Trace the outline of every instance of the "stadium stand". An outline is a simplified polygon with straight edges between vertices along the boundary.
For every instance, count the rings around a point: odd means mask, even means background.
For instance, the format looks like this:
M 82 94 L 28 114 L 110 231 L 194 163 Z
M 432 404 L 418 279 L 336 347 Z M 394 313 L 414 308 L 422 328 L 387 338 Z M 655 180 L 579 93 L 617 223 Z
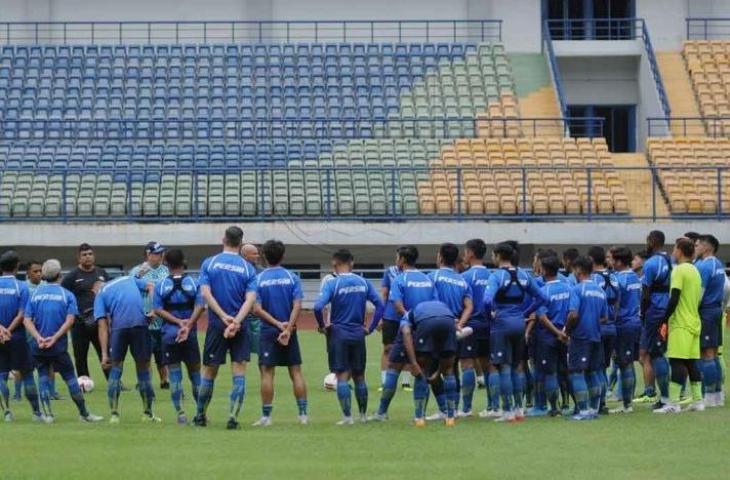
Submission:
M 523 129 L 519 95 L 523 96 L 529 114 L 553 116 L 559 111 L 543 55 L 515 55 L 520 81 L 516 83 L 509 57 L 501 43 L 341 43 L 140 45 L 7 45 L 0 50 L 0 115 L 2 119 L 0 166 L 8 170 L 0 182 L 0 217 L 102 217 L 297 216 L 537 215 L 628 214 L 627 200 L 604 141 L 563 139 L 563 126 L 544 128 L 545 139 Z
M 715 214 L 720 206 L 725 213 L 730 210 L 730 198 L 719 194 L 726 191 L 730 185 L 730 172 L 719 168 L 727 166 L 727 159 L 730 154 L 730 139 L 726 138 L 676 137 L 672 138 L 651 138 L 648 142 L 648 153 L 650 162 L 658 169 L 658 175 L 663 191 L 672 214 Z
M 730 63 L 728 59 L 730 52 L 730 42 L 719 40 L 690 40 L 685 43 L 683 52 L 687 66 L 702 113 L 705 117 L 730 115 Z

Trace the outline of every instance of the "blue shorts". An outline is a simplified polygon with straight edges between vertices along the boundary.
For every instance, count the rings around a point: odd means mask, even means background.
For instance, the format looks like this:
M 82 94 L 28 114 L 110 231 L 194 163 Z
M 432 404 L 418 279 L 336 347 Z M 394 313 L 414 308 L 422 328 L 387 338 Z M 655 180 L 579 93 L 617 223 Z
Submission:
M 392 345 L 388 359 L 390 363 L 395 364 L 401 364 L 410 363 L 403 343 L 402 335 L 399 330 L 396 340 Z
M 609 334 L 605 335 L 602 334 L 601 339 L 603 355 L 603 365 L 606 369 L 611 363 L 611 358 L 613 354 L 616 342 L 617 335 L 613 334 Z
M 271 367 L 282 366 L 297 366 L 302 364 L 302 361 L 298 339 L 296 333 L 292 334 L 287 346 L 281 345 L 277 340 L 279 333 L 272 331 L 266 331 L 262 330 L 259 337 L 258 355 L 259 365 Z
M 564 345 L 553 336 L 550 338 L 541 336 L 536 339 L 534 351 L 534 356 L 535 368 L 542 373 L 547 374 L 552 374 L 557 372 L 559 367 L 559 359 L 561 350 L 559 345 Z
M 603 361 L 602 343 L 600 341 L 592 342 L 594 341 L 571 338 L 568 348 L 568 368 L 570 372 L 593 371 L 598 371 L 604 368 Z
M 699 311 L 701 320 L 700 349 L 716 348 L 722 345 L 722 308 L 705 308 Z
M 53 371 L 59 373 L 64 380 L 68 381 L 76 377 L 74 365 L 68 352 L 64 352 L 56 355 L 34 355 L 33 358 L 36 369 L 40 372 L 53 366 Z
M 162 343 L 161 358 L 161 365 L 167 365 L 183 363 L 187 365 L 199 365 L 201 362 L 201 356 L 198 343 L 197 335 L 190 335 L 186 341 L 181 343 Z
M 666 341 L 661 338 L 659 334 L 659 328 L 665 314 L 665 310 L 650 310 L 646 312 L 640 340 L 640 346 L 641 350 L 645 351 L 653 358 L 660 357 L 664 355 L 666 351 Z
M 615 360 L 620 365 L 628 365 L 638 360 L 639 345 L 641 334 L 641 327 L 637 325 L 632 326 L 627 325 L 625 326 L 617 326 L 617 334 L 614 348 Z
M 445 317 L 432 317 L 421 322 L 414 331 L 413 338 L 415 350 L 418 355 L 428 355 L 434 358 L 439 358 L 443 359 L 455 356 L 457 351 L 456 330 L 455 324 L 453 318 Z
M 458 341 L 458 358 L 489 358 L 490 354 L 490 345 L 489 340 L 490 338 L 489 329 L 487 325 L 474 327 L 473 325 L 469 325 L 474 329 L 474 333 L 462 340 Z
M 332 361 L 333 371 L 337 373 L 350 372 L 356 375 L 364 373 L 367 359 L 365 338 L 349 340 L 345 339 L 332 339 Z
M 10 340 L 0 345 L 0 372 L 4 373 L 15 370 L 25 373 L 33 370 L 33 364 L 30 347 L 27 341 L 24 333 L 21 335 L 12 335 Z
M 149 362 L 152 354 L 151 338 L 147 326 L 136 326 L 138 327 L 123 328 L 112 330 L 110 340 L 110 357 L 113 362 L 124 362 L 128 348 L 131 351 L 132 356 L 136 362 Z
M 224 338 L 224 330 L 220 328 L 209 326 L 206 333 L 203 352 L 203 364 L 207 366 L 218 366 L 226 363 L 226 354 L 229 353 L 232 362 L 237 363 L 246 362 L 250 361 L 251 348 L 249 331 L 245 324 L 233 338 Z
M 515 367 L 519 365 L 525 358 L 526 352 L 526 348 L 524 336 L 524 330 L 509 331 L 501 330 L 492 330 L 490 334 L 490 360 L 493 365 L 509 364 Z

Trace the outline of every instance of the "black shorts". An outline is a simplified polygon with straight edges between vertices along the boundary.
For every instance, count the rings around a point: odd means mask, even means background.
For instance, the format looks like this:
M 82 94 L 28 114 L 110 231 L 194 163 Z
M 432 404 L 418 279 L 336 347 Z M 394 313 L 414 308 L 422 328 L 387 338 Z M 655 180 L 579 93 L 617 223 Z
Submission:
M 601 339 L 603 352 L 603 367 L 606 368 L 611 365 L 611 357 L 612 357 L 617 339 L 617 335 L 612 335 L 602 335 Z
M 441 359 L 454 357 L 457 351 L 456 330 L 453 319 L 448 317 L 433 317 L 425 320 L 420 323 L 415 330 L 413 337 L 415 350 L 418 355 L 428 355 L 434 358 Z
M 383 319 L 382 324 L 382 341 L 383 345 L 390 345 L 394 343 L 398 334 L 400 324 L 398 321 L 390 320 Z
M 149 330 L 151 345 L 151 351 L 155 361 L 156 365 L 163 365 L 164 363 L 163 355 L 162 334 L 161 330 L 157 329 L 158 330 Z
M 279 333 L 261 330 L 259 337 L 258 355 L 259 365 L 271 367 L 282 366 L 297 366 L 302 364 L 302 361 L 298 339 L 296 332 L 291 335 L 288 345 L 281 345 L 277 340 Z
M 209 326 L 206 333 L 203 352 L 203 364 L 207 366 L 218 366 L 226 363 L 226 354 L 229 354 L 232 362 L 237 363 L 246 362 L 250 361 L 251 348 L 249 330 L 243 326 L 233 338 L 224 338 L 224 330 L 219 328 Z
M 197 335 L 190 335 L 186 341 L 181 343 L 163 343 L 161 355 L 162 365 L 169 365 L 183 363 L 187 365 L 199 365 L 201 362 L 201 356 L 198 343 Z
M 554 337 L 555 336 L 547 337 L 539 336 L 535 341 L 534 350 L 534 360 L 535 368 L 542 373 L 547 374 L 555 374 L 559 369 L 559 358 L 561 354 L 560 345 L 565 345 Z
M 603 359 L 602 344 L 600 341 L 592 342 L 594 341 L 571 338 L 568 348 L 568 369 L 572 372 L 577 372 L 600 371 L 603 367 Z
M 638 359 L 639 346 L 641 334 L 641 327 L 637 325 L 634 326 L 626 325 L 624 326 L 617 326 L 617 334 L 614 348 L 615 360 L 620 365 L 629 365 Z
M 29 344 L 23 332 L 13 334 L 10 340 L 0 345 L 0 372 L 4 373 L 15 370 L 25 373 L 33 370 L 33 363 Z

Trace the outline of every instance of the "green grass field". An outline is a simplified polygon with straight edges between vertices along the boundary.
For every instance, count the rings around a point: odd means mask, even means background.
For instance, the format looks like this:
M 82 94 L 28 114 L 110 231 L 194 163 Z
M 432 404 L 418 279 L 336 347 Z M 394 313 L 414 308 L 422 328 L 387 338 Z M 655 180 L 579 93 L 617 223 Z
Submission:
M 247 396 L 241 420 L 242 430 L 231 432 L 225 430 L 231 376 L 222 369 L 209 412 L 212 424 L 206 429 L 177 426 L 168 391 L 157 391 L 156 412 L 165 421 L 160 425 L 141 424 L 141 402 L 136 391 L 121 395 L 122 424 L 79 424 L 74 404 L 69 400 L 55 402 L 56 425 L 31 424 L 28 402 L 13 403 L 16 423 L 0 425 L 3 454 L 0 463 L 0 479 L 96 479 L 119 478 L 141 479 L 296 478 L 394 478 L 441 479 L 478 478 L 605 479 L 680 479 L 725 478 L 730 467 L 728 432 L 730 407 L 667 417 L 654 415 L 643 405 L 632 416 L 604 417 L 594 422 L 570 422 L 560 418 L 530 419 L 521 424 L 497 424 L 476 418 L 460 421 L 454 429 L 447 429 L 441 424 L 431 424 L 425 429 L 415 429 L 409 422 L 412 415 L 411 394 L 398 391 L 391 408 L 391 422 L 340 427 L 334 425 L 340 415 L 335 393 L 323 391 L 322 382 L 326 369 L 323 339 L 315 332 L 301 332 L 305 376 L 309 384 L 310 426 L 296 424 L 296 407 L 285 370 L 279 371 L 273 417 L 274 425 L 263 430 L 248 426 L 260 416 L 257 369 L 251 369 L 247 377 Z M 378 400 L 380 339 L 374 336 L 369 339 L 370 410 L 375 410 Z M 96 373 L 97 389 L 87 396 L 92 412 L 108 417 L 104 377 Z M 130 361 L 123 376 L 127 385 L 135 385 L 134 371 Z M 484 408 L 485 390 L 476 392 L 475 408 Z M 190 391 L 186 384 L 188 414 L 193 410 Z M 58 390 L 68 398 L 65 385 L 59 384 Z

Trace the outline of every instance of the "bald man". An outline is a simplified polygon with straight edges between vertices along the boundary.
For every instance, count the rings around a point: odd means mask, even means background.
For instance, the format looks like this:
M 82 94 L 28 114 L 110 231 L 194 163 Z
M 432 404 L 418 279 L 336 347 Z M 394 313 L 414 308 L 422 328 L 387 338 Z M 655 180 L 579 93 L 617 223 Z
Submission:
M 255 244 L 247 243 L 241 247 L 241 256 L 255 267 L 258 275 L 263 270 L 260 264 L 260 253 L 258 248 Z M 260 319 L 251 313 L 246 320 L 249 330 L 249 334 L 251 341 L 251 352 L 258 354 L 258 350 L 260 326 Z

